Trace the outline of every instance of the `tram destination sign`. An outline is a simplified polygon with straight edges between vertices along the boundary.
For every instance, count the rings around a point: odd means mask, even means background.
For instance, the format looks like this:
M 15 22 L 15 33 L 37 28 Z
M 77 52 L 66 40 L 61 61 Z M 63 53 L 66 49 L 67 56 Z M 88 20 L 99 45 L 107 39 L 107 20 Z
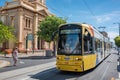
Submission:
M 61 30 L 60 34 L 67 34 L 76 33 L 80 33 L 80 29 L 64 29 L 66 30 Z

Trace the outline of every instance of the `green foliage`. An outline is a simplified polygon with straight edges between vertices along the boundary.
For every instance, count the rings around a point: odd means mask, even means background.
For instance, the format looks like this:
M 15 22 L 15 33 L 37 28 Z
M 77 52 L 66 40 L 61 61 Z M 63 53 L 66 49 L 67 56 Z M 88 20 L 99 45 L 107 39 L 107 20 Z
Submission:
M 114 38 L 115 43 L 117 47 L 120 47 L 120 36 L 118 36 Z
M 4 25 L 0 20 L 0 43 L 2 43 L 9 40 L 15 40 L 15 36 L 13 34 L 14 29 L 11 27 Z
M 37 34 L 39 37 L 47 42 L 50 42 L 51 40 L 52 33 L 57 30 L 58 30 L 59 25 L 67 22 L 65 21 L 67 20 L 54 16 L 49 16 L 45 17 L 45 18 L 40 24 L 38 28 L 38 30 Z
M 2 51 L 4 52 L 0 52 L 0 54 L 6 54 L 6 52 Z

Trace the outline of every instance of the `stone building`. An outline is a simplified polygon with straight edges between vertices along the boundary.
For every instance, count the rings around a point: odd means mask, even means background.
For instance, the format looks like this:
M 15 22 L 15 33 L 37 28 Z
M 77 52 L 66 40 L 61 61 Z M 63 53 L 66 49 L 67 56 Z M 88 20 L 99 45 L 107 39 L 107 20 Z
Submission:
M 16 43 L 12 41 L 8 41 L 2 44 L 1 46 L 5 48 L 9 48 L 9 49 L 14 47 L 17 46 L 21 49 L 41 49 L 48 48 L 48 43 L 45 42 L 37 37 L 36 32 L 38 29 L 38 24 L 40 24 L 40 23 L 46 16 L 51 15 L 53 14 L 49 13 L 47 6 L 46 8 L 45 0 L 12 0 L 11 2 L 7 2 L 6 1 L 5 6 L 4 6 L 0 8 L 0 18 L 3 23 L 7 25 L 10 25 L 15 28 L 15 29 L 14 33 L 17 38 L 17 43 Z M 52 50 L 52 47 L 51 48 Z

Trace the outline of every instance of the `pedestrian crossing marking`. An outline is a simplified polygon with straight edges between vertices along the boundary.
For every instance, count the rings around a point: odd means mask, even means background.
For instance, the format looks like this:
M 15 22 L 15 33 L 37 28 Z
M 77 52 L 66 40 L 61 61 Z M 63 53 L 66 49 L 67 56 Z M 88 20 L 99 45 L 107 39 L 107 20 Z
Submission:
M 21 61 L 18 63 L 25 64 L 25 62 Z

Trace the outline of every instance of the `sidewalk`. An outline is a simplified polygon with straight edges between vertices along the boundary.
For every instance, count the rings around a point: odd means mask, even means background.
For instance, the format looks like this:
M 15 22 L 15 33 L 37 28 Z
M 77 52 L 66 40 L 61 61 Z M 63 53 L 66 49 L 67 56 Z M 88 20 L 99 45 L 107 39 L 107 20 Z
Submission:
M 20 58 L 24 57 L 37 56 L 41 56 L 45 57 L 43 54 L 37 53 L 32 54 L 34 53 L 27 53 L 29 54 L 23 53 L 19 53 L 18 56 Z M 8 61 L 2 60 L 0 59 L 0 68 L 2 68 L 10 65 L 10 62 Z M 0 54 L 0 57 L 2 57 L 11 58 L 12 56 L 13 55 L 9 54 L 5 56 L 2 54 Z M 51 57 L 53 56 L 48 56 Z M 46 57 L 47 57 L 47 56 L 46 55 Z
M 2 68 L 10 65 L 10 62 L 4 60 L 0 60 L 0 68 Z

